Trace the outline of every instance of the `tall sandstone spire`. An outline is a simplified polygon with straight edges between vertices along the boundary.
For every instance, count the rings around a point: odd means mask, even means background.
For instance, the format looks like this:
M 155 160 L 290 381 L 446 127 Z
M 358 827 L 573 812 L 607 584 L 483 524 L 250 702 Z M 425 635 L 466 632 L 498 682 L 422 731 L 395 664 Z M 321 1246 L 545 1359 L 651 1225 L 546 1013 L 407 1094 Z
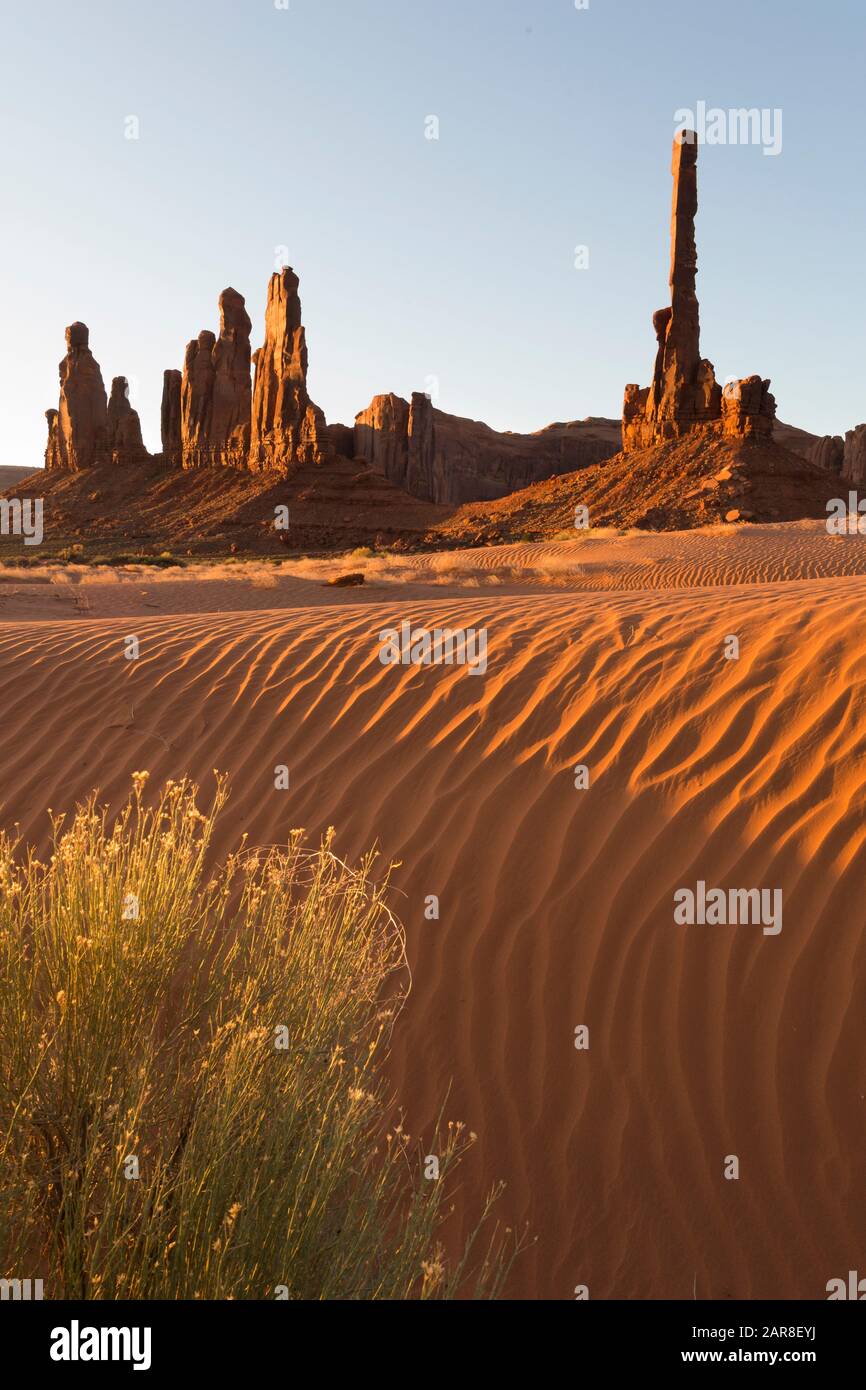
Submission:
M 250 340 L 251 322 L 246 312 L 244 297 L 230 287 L 220 294 L 220 331 L 218 339 L 210 330 L 204 330 L 186 348 L 181 386 L 180 407 L 181 456 L 183 468 L 218 466 L 245 467 L 249 450 L 251 393 L 250 374 Z M 166 405 L 166 375 L 164 379 L 164 409 Z M 170 417 L 173 406 L 169 396 L 168 411 Z
M 291 268 L 285 267 L 272 276 L 269 283 L 265 319 L 265 342 L 254 354 L 255 376 L 253 391 L 249 467 L 255 471 L 274 469 L 286 471 L 295 464 L 321 462 L 333 452 L 322 410 L 311 402 L 307 390 L 307 348 L 298 293 L 299 279 Z
M 47 410 L 48 438 L 45 454 L 45 469 L 76 471 L 107 463 L 143 463 L 149 456 L 143 444 L 139 417 L 129 401 L 127 378 L 118 376 L 112 380 L 111 399 L 107 398 L 100 369 L 89 347 L 89 329 L 77 321 L 66 329 L 67 353 L 60 365 L 60 408 Z
M 674 384 L 689 382 L 693 379 L 700 360 L 699 306 L 696 293 L 697 257 L 695 222 L 698 204 L 697 189 L 697 141 L 674 140 L 672 161 L 673 191 L 671 225 L 671 256 L 669 282 L 671 293 L 671 314 L 665 341 L 665 376 Z
M 59 366 L 60 388 L 59 410 L 45 412 L 48 423 L 48 439 L 45 456 L 46 469 L 80 470 L 105 462 L 109 459 L 107 398 L 100 369 L 89 347 L 89 330 L 83 323 L 77 322 L 66 328 L 67 353 Z
M 161 405 L 161 442 L 164 461 L 173 466 L 178 466 L 182 460 L 181 410 L 182 372 L 175 369 L 166 369 L 163 376 L 163 389 Z
M 713 364 L 700 356 L 699 308 L 696 291 L 697 261 L 695 222 L 698 207 L 697 180 L 698 141 L 695 132 L 683 131 L 674 139 L 672 164 L 673 194 L 671 225 L 670 306 L 652 316 L 658 345 L 652 386 L 642 389 L 636 385 L 626 386 L 623 411 L 623 450 L 627 452 L 681 436 L 699 427 L 732 436 L 771 436 L 776 405 L 769 391 L 770 381 L 754 376 L 729 383 L 723 390 L 716 381 Z
M 239 468 L 247 465 L 250 441 L 251 397 L 251 350 L 250 345 L 251 321 L 245 309 L 245 298 L 232 288 L 228 288 L 220 295 L 220 332 L 213 351 L 214 378 L 210 428 L 212 447 L 216 450 L 220 465 Z
M 113 463 L 143 463 L 148 457 L 142 437 L 139 415 L 130 403 L 128 383 L 126 377 L 117 377 L 113 379 L 107 414 L 108 450 Z

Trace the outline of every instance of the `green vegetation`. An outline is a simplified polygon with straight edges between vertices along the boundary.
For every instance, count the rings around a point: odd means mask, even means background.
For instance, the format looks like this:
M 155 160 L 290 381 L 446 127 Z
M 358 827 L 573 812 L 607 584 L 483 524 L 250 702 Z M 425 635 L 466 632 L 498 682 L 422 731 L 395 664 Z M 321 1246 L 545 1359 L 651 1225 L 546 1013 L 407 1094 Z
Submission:
M 284 849 L 250 850 L 243 842 L 224 866 L 211 872 L 213 828 L 227 796 L 221 781 L 209 808 L 200 812 L 195 786 L 169 782 L 151 808 L 144 801 L 147 773 L 136 773 L 127 805 L 113 823 L 93 798 L 69 819 L 53 816 L 53 851 L 45 864 L 0 833 L 0 1277 L 43 1277 L 47 1298 L 447 1299 L 496 1297 L 521 1243 L 490 1215 L 498 1191 L 479 1201 L 474 1234 L 447 1257 L 440 1231 L 453 1199 L 453 1170 L 473 1137 L 454 1124 L 419 1149 L 394 1121 L 380 1075 L 388 1039 L 408 985 L 402 929 L 387 906 L 388 882 L 371 879 L 372 855 L 353 868 L 335 856 L 331 831 L 316 851 L 295 831 Z M 439 1156 L 440 1178 L 425 1178 L 423 1155 Z

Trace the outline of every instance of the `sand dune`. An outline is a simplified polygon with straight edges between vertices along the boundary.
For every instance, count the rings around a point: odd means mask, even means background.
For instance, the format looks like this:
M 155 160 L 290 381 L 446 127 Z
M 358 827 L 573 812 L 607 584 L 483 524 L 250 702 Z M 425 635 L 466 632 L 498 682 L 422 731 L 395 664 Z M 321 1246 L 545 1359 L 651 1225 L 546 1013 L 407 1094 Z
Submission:
M 371 576 L 369 592 L 326 589 L 316 567 L 257 591 L 251 579 L 168 574 L 79 584 L 87 612 L 38 583 L 0 610 L 1 820 L 44 845 L 47 806 L 67 807 L 96 784 L 117 803 L 133 769 L 149 768 L 154 779 L 189 774 L 210 786 L 213 767 L 228 772 L 234 790 L 223 845 L 245 829 L 256 844 L 283 840 L 291 826 L 337 827 L 340 848 L 353 856 L 377 840 L 386 859 L 399 860 L 397 906 L 407 925 L 414 989 L 396 1036 L 393 1082 L 413 1134 L 427 1126 L 450 1081 L 450 1110 L 480 1135 L 463 1177 L 466 1203 L 498 1174 L 509 1181 L 504 1210 L 539 1238 L 516 1272 L 512 1293 L 565 1300 L 583 1283 L 593 1298 L 811 1298 L 863 1260 L 866 1096 L 863 879 L 866 868 L 866 644 L 858 628 L 866 603 L 866 544 L 858 537 L 832 542 L 817 524 L 586 541 L 405 560 L 401 574 Z M 482 678 L 459 668 L 382 667 L 378 632 L 401 622 L 487 628 L 490 666 Z M 700 880 L 712 886 L 783 889 L 784 930 L 771 937 L 758 926 L 675 926 L 673 893 Z M 291 790 L 274 790 L 274 766 L 289 765 Z M 739 1156 L 741 1180 L 725 1181 L 725 1156 Z M 124 660 L 124 636 L 139 636 L 140 659 Z M 575 1027 L 590 1027 L 589 1051 L 574 1049 Z M 590 789 L 575 789 L 575 765 L 590 767 Z M 723 659 L 728 635 L 740 637 L 740 660 Z M 427 896 L 439 896 L 440 920 L 425 920 Z M 499 569 L 503 584 L 487 588 L 478 577 Z M 154 594 L 163 611 L 147 611 L 140 589 Z
M 866 574 L 866 536 L 829 536 L 822 522 L 806 521 L 773 526 L 723 525 L 678 533 L 596 531 L 570 541 L 527 543 L 403 556 L 369 552 L 273 563 L 261 561 L 197 563 L 194 567 L 160 570 L 141 565 L 86 567 L 74 565 L 0 569 L 0 618 L 39 620 L 205 612 L 243 612 L 311 606 L 337 607 L 412 598 L 439 598 L 454 590 L 493 589 L 500 597 L 536 596 L 540 588 L 595 592 L 732 587 Z M 351 572 L 363 574 L 366 583 L 361 587 L 335 591 L 330 581 Z

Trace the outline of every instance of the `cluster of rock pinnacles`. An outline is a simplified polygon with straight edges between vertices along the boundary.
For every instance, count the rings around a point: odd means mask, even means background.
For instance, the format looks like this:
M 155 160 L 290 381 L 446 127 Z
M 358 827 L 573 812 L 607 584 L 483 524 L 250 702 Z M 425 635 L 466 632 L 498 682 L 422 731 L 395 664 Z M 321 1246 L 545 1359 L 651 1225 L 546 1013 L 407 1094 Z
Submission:
M 294 464 L 321 463 L 338 453 L 361 457 L 411 493 L 436 501 L 464 500 L 455 491 L 452 465 L 464 468 L 471 450 L 453 429 L 462 422 L 434 410 L 428 396 L 415 392 L 410 403 L 392 394 L 377 396 L 353 426 L 327 425 L 322 410 L 310 401 L 307 389 L 307 349 L 295 272 L 284 266 L 269 282 L 263 347 L 250 353 L 251 324 L 243 296 L 230 287 L 220 295 L 220 334 L 205 330 L 186 347 L 183 369 L 164 372 L 161 418 L 162 462 L 183 468 L 224 467 L 286 471 Z M 670 284 L 671 304 L 652 317 L 658 345 L 651 386 L 626 386 L 622 419 L 622 450 L 627 454 L 700 431 L 719 436 L 770 439 L 776 410 L 769 380 L 754 375 L 719 386 L 712 363 L 700 356 L 699 308 L 696 292 L 697 135 L 685 130 L 674 138 Z M 77 470 L 105 462 L 134 463 L 147 459 L 137 412 L 130 406 L 126 378 L 115 377 L 108 400 L 99 367 L 89 349 L 87 326 L 77 322 L 66 329 L 67 353 L 60 365 L 60 409 L 48 411 L 47 468 Z M 525 438 L 527 458 L 506 462 L 484 441 L 470 465 L 467 496 L 487 496 L 485 488 L 495 476 L 502 491 L 604 458 L 611 452 L 580 436 L 558 444 L 558 459 L 540 433 Z M 813 461 L 855 482 L 866 482 L 866 424 L 841 437 L 825 436 L 812 447 Z
M 183 369 L 164 372 L 161 417 L 162 458 L 165 463 L 185 468 L 216 467 L 284 470 L 294 462 L 320 463 L 335 452 L 322 411 L 310 401 L 307 391 L 307 351 L 298 290 L 299 279 L 288 266 L 271 277 L 266 308 L 264 345 L 252 354 L 250 346 L 251 324 L 242 295 L 230 287 L 219 296 L 220 334 L 204 330 L 186 348 Z M 116 377 L 108 400 L 99 366 L 90 350 L 88 327 L 78 322 L 66 329 L 67 353 L 60 365 L 60 409 L 47 411 L 48 433 L 46 468 L 78 470 L 104 463 L 137 463 L 147 458 L 138 415 L 129 402 L 126 378 Z M 251 364 L 256 368 L 251 384 Z

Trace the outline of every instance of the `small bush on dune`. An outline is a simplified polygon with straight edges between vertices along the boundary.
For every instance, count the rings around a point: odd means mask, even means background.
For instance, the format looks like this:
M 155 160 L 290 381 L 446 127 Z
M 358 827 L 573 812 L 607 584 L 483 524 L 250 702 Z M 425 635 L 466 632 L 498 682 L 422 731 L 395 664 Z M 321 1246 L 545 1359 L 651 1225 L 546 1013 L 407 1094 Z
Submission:
M 454 1258 L 447 1259 L 438 1236 L 449 1205 L 450 1176 L 468 1141 L 459 1125 L 443 1131 L 439 1181 L 425 1180 L 418 1155 L 398 1124 L 387 1130 L 388 1103 L 378 1074 L 406 982 L 403 932 L 386 905 L 387 883 L 371 882 L 371 856 L 351 868 L 334 855 L 330 834 L 316 852 L 294 831 L 286 848 L 254 852 L 242 846 L 222 869 L 209 873 L 214 822 L 226 799 L 222 782 L 204 813 L 189 782 L 168 783 L 152 809 L 142 801 L 146 774 L 134 774 L 134 792 L 113 824 L 93 798 L 68 821 L 54 816 L 54 850 L 46 865 L 0 834 L 0 1274 L 7 1278 L 42 1277 L 49 1298 L 495 1298 L 519 1245 L 489 1215 L 495 1192 L 481 1203 L 478 1228 Z

